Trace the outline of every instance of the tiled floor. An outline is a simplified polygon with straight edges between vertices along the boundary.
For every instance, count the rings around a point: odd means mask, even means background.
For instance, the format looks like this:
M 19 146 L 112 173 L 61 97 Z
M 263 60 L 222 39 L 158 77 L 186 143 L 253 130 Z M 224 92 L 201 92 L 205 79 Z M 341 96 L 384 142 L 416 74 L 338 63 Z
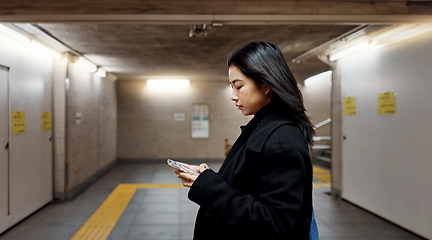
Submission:
M 0 240 L 56 240 L 71 239 L 74 235 L 119 184 L 142 183 L 162 184 L 160 188 L 151 188 L 145 185 L 138 186 L 129 203 L 110 233 L 107 239 L 113 240 L 117 239 L 128 240 L 142 239 L 146 240 L 191 239 L 195 217 L 198 207 L 187 199 L 187 189 L 163 184 L 178 183 L 177 179 L 170 168 L 164 163 L 158 164 L 153 163 L 149 164 L 120 164 L 72 201 L 59 203 L 53 203 L 48 205 L 10 230 L 0 236 Z M 336 199 L 327 194 L 329 187 L 315 187 L 314 192 L 314 206 L 321 240 L 340 240 L 344 239 L 355 240 L 401 240 L 422 239 L 342 200 Z M 219 163 L 209 164 L 214 169 L 218 169 Z M 105 239 L 102 237 L 92 236 L 87 239 Z

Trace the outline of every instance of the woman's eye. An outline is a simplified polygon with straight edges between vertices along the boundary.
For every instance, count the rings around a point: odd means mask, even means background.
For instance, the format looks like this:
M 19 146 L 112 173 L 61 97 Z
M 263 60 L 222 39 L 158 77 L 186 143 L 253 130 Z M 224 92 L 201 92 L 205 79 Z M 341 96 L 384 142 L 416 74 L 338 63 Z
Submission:
M 241 86 L 239 86 L 235 89 L 239 90 L 243 87 Z

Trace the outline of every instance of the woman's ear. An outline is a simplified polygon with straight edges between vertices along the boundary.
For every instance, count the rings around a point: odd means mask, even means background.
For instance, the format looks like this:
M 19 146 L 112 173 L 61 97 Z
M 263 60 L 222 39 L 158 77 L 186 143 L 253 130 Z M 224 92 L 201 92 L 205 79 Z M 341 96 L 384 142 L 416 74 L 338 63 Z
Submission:
M 261 83 L 257 86 L 265 95 L 269 95 L 267 94 L 271 93 L 271 90 L 269 86 L 264 83 Z
M 264 84 L 263 86 L 265 90 L 265 94 L 269 94 L 271 91 L 272 90 L 268 87 L 269 86 Z

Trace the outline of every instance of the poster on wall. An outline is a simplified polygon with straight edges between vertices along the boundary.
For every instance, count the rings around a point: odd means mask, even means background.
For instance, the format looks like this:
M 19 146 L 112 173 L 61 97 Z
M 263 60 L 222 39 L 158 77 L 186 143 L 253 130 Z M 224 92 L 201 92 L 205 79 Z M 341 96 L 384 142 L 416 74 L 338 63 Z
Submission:
M 42 112 L 42 130 L 44 131 L 51 130 L 52 128 L 52 116 L 51 112 Z
M 345 97 L 344 100 L 344 115 L 355 115 L 356 113 L 356 97 Z
M 396 112 L 396 95 L 395 91 L 386 91 L 388 92 L 378 93 L 378 114 L 395 114 Z
M 23 111 L 12 111 L 11 114 L 11 133 L 14 134 L 24 134 L 26 129 L 25 112 Z
M 209 111 L 208 104 L 192 104 L 192 121 L 191 132 L 192 138 L 209 138 Z

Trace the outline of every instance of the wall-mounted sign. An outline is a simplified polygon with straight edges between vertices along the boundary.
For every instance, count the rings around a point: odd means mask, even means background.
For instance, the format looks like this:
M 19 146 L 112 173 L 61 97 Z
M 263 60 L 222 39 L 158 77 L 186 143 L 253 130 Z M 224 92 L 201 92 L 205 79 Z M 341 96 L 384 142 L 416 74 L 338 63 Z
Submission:
M 207 104 L 192 104 L 192 121 L 191 132 L 192 138 L 208 138 L 209 136 L 209 109 Z
M 25 112 L 23 111 L 12 111 L 11 114 L 11 133 L 14 134 L 24 134 L 26 129 L 25 116 Z
M 378 93 L 378 114 L 395 114 L 396 112 L 396 93 L 393 91 L 388 91 L 390 92 Z
M 174 113 L 173 118 L 174 116 L 174 121 L 181 121 L 181 122 L 185 121 L 185 113 Z
M 52 128 L 52 116 L 51 112 L 42 112 L 42 130 L 44 131 L 53 129 Z
M 356 113 L 356 97 L 345 97 L 344 100 L 344 115 L 355 115 Z

